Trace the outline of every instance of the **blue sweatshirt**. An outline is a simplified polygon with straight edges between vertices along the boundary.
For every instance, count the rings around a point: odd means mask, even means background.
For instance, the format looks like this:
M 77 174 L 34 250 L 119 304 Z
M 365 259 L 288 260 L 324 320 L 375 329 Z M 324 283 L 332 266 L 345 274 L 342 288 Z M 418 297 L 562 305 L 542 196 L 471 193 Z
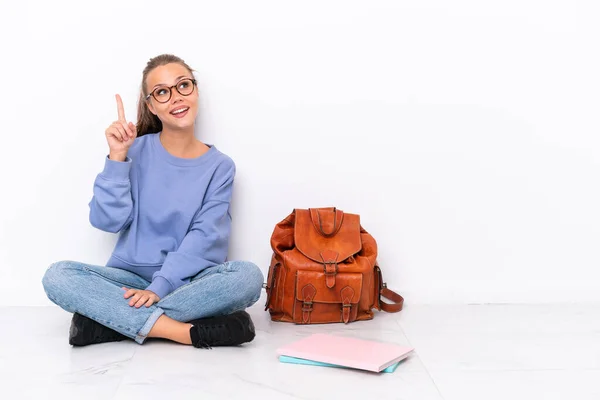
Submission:
M 184 284 L 203 269 L 226 262 L 230 232 L 230 203 L 235 172 L 235 163 L 213 146 L 200 157 L 189 159 L 176 157 L 167 152 L 159 140 L 160 132 L 137 137 L 129 150 L 126 160 L 122 162 L 106 159 L 103 171 L 95 179 L 89 217 L 93 226 L 107 232 L 120 233 L 118 241 L 112 254 L 106 265 L 131 271 L 151 282 L 147 288 L 162 298 Z

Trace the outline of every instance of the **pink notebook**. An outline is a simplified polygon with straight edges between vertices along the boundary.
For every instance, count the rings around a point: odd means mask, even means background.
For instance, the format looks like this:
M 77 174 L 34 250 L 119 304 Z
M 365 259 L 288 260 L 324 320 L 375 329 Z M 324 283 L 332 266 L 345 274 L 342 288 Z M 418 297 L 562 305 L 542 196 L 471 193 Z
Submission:
M 410 347 L 353 338 L 323 334 L 315 334 L 279 348 L 276 352 L 280 355 L 299 358 L 377 372 L 381 371 L 393 364 L 407 357 L 414 349 Z

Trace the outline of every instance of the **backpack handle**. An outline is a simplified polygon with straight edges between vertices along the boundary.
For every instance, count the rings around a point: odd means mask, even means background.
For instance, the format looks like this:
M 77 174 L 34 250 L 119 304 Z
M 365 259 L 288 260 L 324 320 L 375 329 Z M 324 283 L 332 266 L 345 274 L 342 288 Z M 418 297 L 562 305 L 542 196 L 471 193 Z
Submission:
M 343 212 L 334 207 L 332 208 L 313 208 L 309 209 L 312 223 L 319 234 L 327 238 L 333 237 L 340 229 L 342 225 L 344 214 Z M 330 228 L 327 232 L 325 228 Z

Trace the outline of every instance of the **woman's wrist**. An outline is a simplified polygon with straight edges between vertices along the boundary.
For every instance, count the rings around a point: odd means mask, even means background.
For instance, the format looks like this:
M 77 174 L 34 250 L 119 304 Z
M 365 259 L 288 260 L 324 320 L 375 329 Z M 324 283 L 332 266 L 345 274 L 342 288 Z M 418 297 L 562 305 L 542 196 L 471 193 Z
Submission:
M 114 161 L 118 161 L 122 162 L 126 160 L 127 156 L 127 152 L 121 153 L 116 153 L 110 152 L 109 155 L 109 159 Z

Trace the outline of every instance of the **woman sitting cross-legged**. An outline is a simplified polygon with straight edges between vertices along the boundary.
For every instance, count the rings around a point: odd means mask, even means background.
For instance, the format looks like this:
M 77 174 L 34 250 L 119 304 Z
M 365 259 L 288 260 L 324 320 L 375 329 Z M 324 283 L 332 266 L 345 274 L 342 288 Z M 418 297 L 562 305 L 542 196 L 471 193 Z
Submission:
M 197 347 L 238 345 L 253 340 L 255 333 L 253 323 L 245 309 L 258 301 L 263 281 L 262 271 L 252 262 L 226 260 L 231 225 L 230 206 L 235 170 L 234 162 L 214 146 L 205 144 L 195 138 L 194 128 L 198 105 L 198 90 L 191 68 L 180 58 L 170 55 L 161 55 L 150 60 L 143 72 L 142 87 L 139 101 L 137 126 L 125 119 L 121 98 L 117 95 L 118 120 L 105 129 L 109 150 L 102 172 L 95 179 L 92 199 L 89 204 L 91 224 L 104 231 L 119 233 L 118 241 L 106 266 L 91 265 L 75 261 L 62 261 L 51 264 L 41 281 L 49 299 L 73 315 L 68 343 L 76 346 L 131 339 L 142 345 L 147 338 L 163 338 Z

